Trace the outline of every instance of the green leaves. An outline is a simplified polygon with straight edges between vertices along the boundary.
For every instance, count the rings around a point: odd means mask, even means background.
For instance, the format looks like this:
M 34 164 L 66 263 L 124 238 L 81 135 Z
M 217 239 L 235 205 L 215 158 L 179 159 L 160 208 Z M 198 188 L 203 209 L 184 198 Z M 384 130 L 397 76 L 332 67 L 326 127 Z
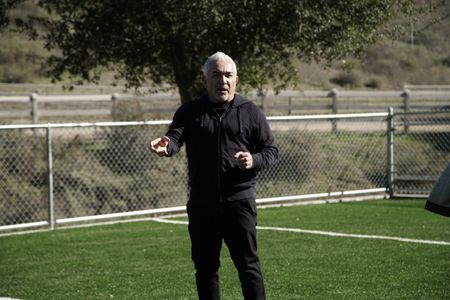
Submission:
M 167 83 L 178 87 L 183 101 L 189 101 L 200 92 L 201 67 L 206 57 L 217 51 L 225 52 L 235 59 L 242 84 L 259 88 L 269 85 L 276 88 L 284 88 L 297 82 L 296 73 L 290 62 L 294 57 L 304 61 L 331 60 L 361 53 L 366 47 L 379 39 L 384 33 L 388 21 L 395 17 L 397 11 L 412 15 L 419 9 L 413 0 L 314 1 L 310 0 L 297 1 L 279 0 L 216 1 L 212 0 L 192 1 L 185 0 L 175 1 L 120 1 L 106 0 L 100 1 L 42 0 L 38 4 L 52 12 L 53 18 L 45 22 L 49 31 L 44 37 L 50 49 L 60 49 L 62 53 L 51 58 L 51 71 L 56 78 L 67 71 L 88 81 L 95 80 L 92 70 L 107 66 L 112 67 L 132 86 L 138 86 L 150 80 L 155 84 Z M 422 6 L 432 6 L 431 1 Z

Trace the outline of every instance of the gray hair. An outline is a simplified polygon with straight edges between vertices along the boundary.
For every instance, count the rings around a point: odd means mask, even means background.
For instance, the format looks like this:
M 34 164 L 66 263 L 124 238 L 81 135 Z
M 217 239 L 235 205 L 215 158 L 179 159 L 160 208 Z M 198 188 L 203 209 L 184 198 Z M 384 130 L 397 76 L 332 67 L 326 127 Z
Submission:
M 228 60 L 232 63 L 234 72 L 237 73 L 237 70 L 236 65 L 232 58 L 226 54 L 222 52 L 217 52 L 208 57 L 203 66 L 202 70 L 205 77 L 207 76 L 211 63 L 215 62 L 222 59 Z

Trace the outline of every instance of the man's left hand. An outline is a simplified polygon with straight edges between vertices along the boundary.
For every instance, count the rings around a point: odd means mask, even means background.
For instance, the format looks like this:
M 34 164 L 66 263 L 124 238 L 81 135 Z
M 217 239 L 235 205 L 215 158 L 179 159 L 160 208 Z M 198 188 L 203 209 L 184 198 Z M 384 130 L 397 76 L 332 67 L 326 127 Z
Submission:
M 233 156 L 237 159 L 239 163 L 238 164 L 240 169 L 251 169 L 253 165 L 253 160 L 252 156 L 249 152 L 245 152 L 241 151 L 239 152 L 238 152 Z

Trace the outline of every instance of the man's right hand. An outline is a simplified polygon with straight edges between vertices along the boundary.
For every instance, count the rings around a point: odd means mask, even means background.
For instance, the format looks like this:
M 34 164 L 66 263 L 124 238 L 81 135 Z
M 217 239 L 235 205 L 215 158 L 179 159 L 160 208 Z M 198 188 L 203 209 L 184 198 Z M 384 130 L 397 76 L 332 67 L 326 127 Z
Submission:
M 150 150 L 155 153 L 159 156 L 161 157 L 168 156 L 168 149 L 167 149 L 170 139 L 166 136 L 162 136 L 164 137 L 158 138 L 150 142 Z

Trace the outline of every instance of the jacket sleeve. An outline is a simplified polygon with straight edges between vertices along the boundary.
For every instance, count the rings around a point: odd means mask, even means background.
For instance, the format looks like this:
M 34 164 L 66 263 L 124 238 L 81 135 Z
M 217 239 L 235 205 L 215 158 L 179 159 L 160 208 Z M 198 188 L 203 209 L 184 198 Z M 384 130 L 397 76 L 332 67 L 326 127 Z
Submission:
M 278 147 L 275 141 L 272 131 L 264 114 L 260 109 L 256 107 L 255 118 L 253 121 L 255 125 L 254 132 L 254 151 L 252 151 L 253 163 L 253 168 L 257 171 L 274 166 L 278 160 L 279 152 Z
M 181 105 L 177 110 L 174 115 L 172 122 L 166 134 L 166 136 L 170 139 L 168 147 L 168 156 L 173 156 L 179 152 L 184 143 L 185 137 L 185 130 L 187 122 L 187 118 L 185 117 L 189 114 L 186 113 L 187 109 L 187 105 Z

